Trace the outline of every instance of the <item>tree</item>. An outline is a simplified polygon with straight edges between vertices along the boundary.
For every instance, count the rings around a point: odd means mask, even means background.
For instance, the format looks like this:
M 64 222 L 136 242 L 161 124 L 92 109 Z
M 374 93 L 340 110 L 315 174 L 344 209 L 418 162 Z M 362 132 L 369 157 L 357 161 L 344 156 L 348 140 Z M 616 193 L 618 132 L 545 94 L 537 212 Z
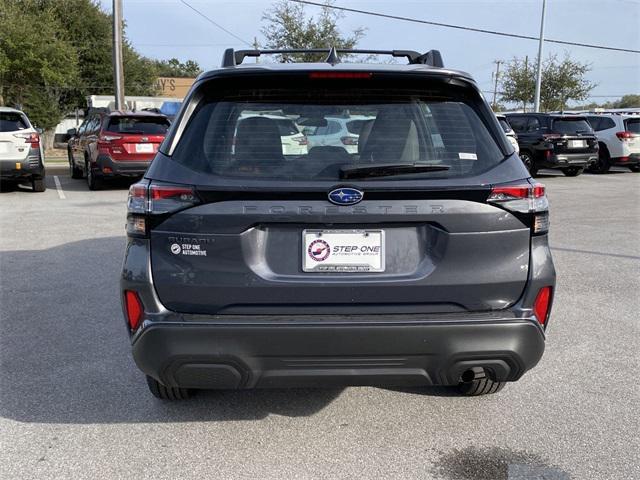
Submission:
M 628 95 L 624 95 L 620 100 L 613 102 L 611 109 L 612 108 L 640 108 L 640 95 L 636 94 L 630 94 Z
M 266 39 L 265 46 L 269 49 L 306 49 L 334 47 L 348 49 L 354 48 L 365 33 L 365 28 L 357 28 L 349 35 L 342 34 L 338 27 L 338 21 L 345 15 L 327 6 L 333 4 L 332 0 L 326 0 L 326 6 L 322 7 L 318 17 L 308 16 L 304 5 L 281 0 L 263 15 L 263 20 L 268 24 L 262 28 L 262 33 Z M 314 61 L 323 60 L 327 55 L 292 54 L 278 57 L 282 61 Z
M 196 77 L 203 71 L 197 62 L 192 60 L 188 60 L 183 63 L 174 57 L 168 60 L 159 60 L 155 61 L 155 65 L 157 76 L 162 77 L 182 77 L 191 78 Z
M 45 6 L 39 9 L 27 8 L 20 2 L 0 0 L 0 22 L 3 26 L 0 30 L 0 94 L 5 104 L 19 107 L 27 111 L 33 123 L 42 128 L 50 128 L 56 125 L 68 107 L 65 89 L 78 80 L 78 63 L 74 47 L 69 40 L 60 35 L 62 28 L 53 10 Z M 31 1 L 23 3 L 29 3 L 28 7 L 34 6 Z
M 551 55 L 543 62 L 541 92 L 540 97 L 542 111 L 565 109 L 569 101 L 578 101 L 585 100 L 596 85 L 585 79 L 585 75 L 591 70 L 590 65 L 572 60 L 567 53 L 561 61 L 556 55 Z M 538 63 L 536 59 L 531 66 L 525 59 L 514 58 L 507 65 L 501 80 L 502 92 L 501 96 L 503 101 L 511 102 L 523 105 L 524 110 L 534 102 L 536 69 L 532 67 Z

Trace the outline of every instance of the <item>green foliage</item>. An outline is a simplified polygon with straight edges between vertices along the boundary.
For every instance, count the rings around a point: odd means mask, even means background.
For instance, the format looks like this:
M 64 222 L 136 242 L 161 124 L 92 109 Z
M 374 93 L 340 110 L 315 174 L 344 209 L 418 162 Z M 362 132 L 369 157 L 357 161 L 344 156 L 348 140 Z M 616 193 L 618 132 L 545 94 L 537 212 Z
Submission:
M 78 63 L 74 47 L 65 35 L 60 34 L 64 31 L 52 8 L 34 1 L 19 2 L 8 0 L 0 0 L 0 53 L 0 94 L 5 104 L 19 106 L 27 111 L 33 123 L 43 128 L 49 128 L 57 124 L 69 106 L 65 89 L 78 79 Z
M 580 101 L 588 98 L 589 93 L 596 85 L 585 79 L 585 75 L 592 69 L 589 65 L 572 60 L 567 53 L 561 61 L 556 55 L 551 55 L 543 62 L 541 92 L 540 97 L 541 111 L 564 110 L 570 101 Z M 514 57 L 506 66 L 501 82 L 503 101 L 515 103 L 522 106 L 526 110 L 528 105 L 534 104 L 536 70 L 537 60 L 527 64 L 526 60 Z
M 168 60 L 159 60 L 155 62 L 155 65 L 157 76 L 162 77 L 178 77 L 193 78 L 198 76 L 202 71 L 198 63 L 192 60 L 188 60 L 183 63 L 174 57 Z
M 349 35 L 343 35 L 338 28 L 338 21 L 343 17 L 341 13 L 327 7 L 323 7 L 317 16 L 308 16 L 304 5 L 281 0 L 263 15 L 263 20 L 267 23 L 262 29 L 262 33 L 266 39 L 266 49 L 300 49 L 327 48 L 333 46 L 347 49 L 354 48 L 358 42 L 365 34 L 365 28 L 357 28 Z M 292 55 L 280 56 L 280 61 L 314 61 L 323 60 L 327 55 Z M 327 0 L 327 6 L 334 2 Z
M 77 107 L 84 108 L 89 95 L 114 95 L 112 63 L 112 17 L 102 10 L 96 0 L 0 0 L 0 98 L 0 103 L 23 108 L 34 124 L 46 129 L 55 126 L 66 113 Z M 123 46 L 123 64 L 125 75 L 125 95 L 152 95 L 156 93 L 154 83 L 160 72 L 182 72 L 190 76 L 200 69 L 196 62 L 188 61 L 183 64 L 174 58 L 165 62 L 148 59 L 137 53 L 126 39 Z
M 620 100 L 613 102 L 611 108 L 640 108 L 640 95 L 636 94 L 631 94 L 627 95 L 624 95 Z

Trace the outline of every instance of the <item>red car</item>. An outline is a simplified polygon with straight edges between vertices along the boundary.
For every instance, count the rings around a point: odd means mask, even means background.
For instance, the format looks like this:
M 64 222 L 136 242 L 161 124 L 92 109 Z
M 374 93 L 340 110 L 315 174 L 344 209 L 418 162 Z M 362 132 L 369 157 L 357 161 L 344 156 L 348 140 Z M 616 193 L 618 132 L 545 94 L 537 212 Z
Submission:
M 149 112 L 117 112 L 95 112 L 90 114 L 78 128 L 69 130 L 68 154 L 71 177 L 75 179 L 86 177 L 89 190 L 99 190 L 105 180 L 120 177 L 141 177 L 153 159 L 171 123 L 165 115 Z

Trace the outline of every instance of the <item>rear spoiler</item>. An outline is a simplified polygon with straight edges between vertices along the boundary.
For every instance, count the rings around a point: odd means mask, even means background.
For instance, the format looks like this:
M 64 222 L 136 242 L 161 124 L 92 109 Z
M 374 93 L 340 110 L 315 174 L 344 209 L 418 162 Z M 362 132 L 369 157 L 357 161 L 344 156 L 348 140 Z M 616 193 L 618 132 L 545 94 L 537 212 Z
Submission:
M 344 49 L 332 47 L 323 49 L 300 49 L 252 50 L 235 50 L 231 48 L 226 49 L 223 56 L 222 67 L 233 67 L 241 64 L 246 57 L 259 57 L 263 55 L 268 55 L 279 54 L 283 55 L 290 54 L 299 54 L 308 53 L 313 54 L 326 53 L 327 55 L 325 62 L 333 65 L 341 62 L 339 53 L 348 54 L 389 55 L 393 57 L 403 57 L 407 58 L 409 64 L 418 64 L 427 65 L 432 67 L 443 68 L 444 64 L 441 54 L 438 50 L 431 50 L 423 54 L 410 50 L 380 50 L 358 49 Z

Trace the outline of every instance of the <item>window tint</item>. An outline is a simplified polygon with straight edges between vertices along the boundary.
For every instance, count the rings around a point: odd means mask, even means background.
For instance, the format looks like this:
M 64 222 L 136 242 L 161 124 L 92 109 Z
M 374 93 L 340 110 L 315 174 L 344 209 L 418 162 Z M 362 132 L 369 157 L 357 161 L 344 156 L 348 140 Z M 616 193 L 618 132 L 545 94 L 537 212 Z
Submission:
M 520 133 L 524 133 L 526 129 L 527 119 L 527 117 L 523 117 L 509 116 L 508 121 L 511 126 L 515 132 Z
M 587 117 L 587 119 L 593 130 L 598 131 L 600 130 L 601 118 L 602 117 Z
M 281 136 L 290 136 L 295 135 L 299 133 L 298 129 L 292 121 L 287 119 L 281 120 L 276 120 Z
M 584 133 L 593 132 L 591 127 L 585 118 L 577 118 L 573 117 L 571 118 L 557 118 L 553 120 L 552 127 L 553 131 L 558 133 L 565 134 Z
M 529 117 L 527 123 L 526 131 L 530 133 L 535 132 L 540 130 L 540 123 L 538 118 L 536 117 Z
M 114 117 L 110 117 L 106 128 L 107 131 L 117 133 L 140 134 L 146 134 L 165 135 L 170 125 L 168 119 L 161 117 L 150 117 L 120 116 L 116 116 Z
M 512 129 L 508 122 L 503 118 L 498 118 L 499 123 L 505 133 L 508 133 L 512 131 Z
M 602 117 L 600 120 L 600 123 L 598 127 L 598 130 L 604 130 L 612 128 L 614 128 L 616 125 L 614 120 L 610 118 L 606 117 Z
M 212 92 L 200 102 L 173 152 L 173 159 L 195 170 L 225 177 L 256 177 L 289 181 L 339 181 L 340 166 L 379 163 L 408 163 L 447 164 L 450 170 L 429 173 L 429 178 L 442 178 L 480 173 L 502 161 L 504 155 L 476 111 L 477 105 L 431 98 L 424 92 L 386 91 L 360 89 L 356 95 L 351 92 L 315 92 L 309 88 L 293 90 L 268 89 L 224 92 Z M 309 138 L 309 148 L 302 144 L 287 152 L 278 123 L 273 117 L 284 115 L 306 126 L 303 131 L 309 136 L 312 128 L 316 135 L 343 132 L 343 126 L 334 118 L 338 116 L 348 124 L 351 117 L 371 119 L 372 124 L 364 142 L 354 142 L 351 136 L 343 145 L 341 137 L 337 142 L 324 145 Z M 414 174 L 385 178 L 425 178 L 423 173 Z M 252 111 L 269 112 L 263 115 L 250 117 Z
M 631 119 L 626 119 L 624 120 L 625 130 L 636 134 L 640 134 L 640 118 L 633 118 Z
M 24 117 L 20 113 L 14 112 L 0 112 L 0 132 L 11 132 L 28 128 L 28 124 Z
M 362 128 L 373 119 L 366 118 L 364 119 L 352 120 L 346 122 L 346 126 L 349 133 L 357 135 L 361 134 Z

